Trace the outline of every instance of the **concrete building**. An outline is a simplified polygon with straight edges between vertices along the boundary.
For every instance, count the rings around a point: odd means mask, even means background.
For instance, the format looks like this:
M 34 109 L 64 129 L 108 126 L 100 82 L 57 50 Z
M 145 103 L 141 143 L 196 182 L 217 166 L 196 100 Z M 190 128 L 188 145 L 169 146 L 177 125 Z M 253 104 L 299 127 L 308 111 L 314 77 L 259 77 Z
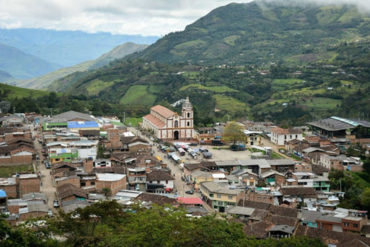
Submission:
M 200 191 L 204 199 L 209 206 L 216 210 L 220 212 L 225 212 L 228 206 L 236 206 L 241 198 L 241 191 L 234 189 L 230 189 L 228 183 L 218 182 L 204 182 L 200 184 Z
M 285 129 L 278 127 L 274 127 L 276 128 L 271 129 L 271 140 L 274 144 L 279 145 L 285 145 L 285 143 L 296 139 L 302 141 L 303 139 L 302 131 L 298 129 Z

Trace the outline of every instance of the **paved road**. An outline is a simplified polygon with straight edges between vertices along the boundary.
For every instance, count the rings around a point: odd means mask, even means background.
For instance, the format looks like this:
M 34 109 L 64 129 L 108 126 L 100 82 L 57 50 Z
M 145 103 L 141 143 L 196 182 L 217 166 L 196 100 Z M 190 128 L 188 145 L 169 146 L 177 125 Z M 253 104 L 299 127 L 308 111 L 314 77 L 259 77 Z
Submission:
M 35 137 L 34 145 L 37 153 L 41 160 L 36 162 L 36 171 L 41 173 L 41 186 L 40 191 L 45 194 L 48 200 L 48 205 L 55 213 L 56 211 L 53 206 L 53 201 L 54 201 L 56 197 L 55 196 L 56 189 L 53 185 L 52 183 L 52 179 L 50 173 L 50 169 L 46 169 L 46 168 L 43 162 L 44 160 L 41 150 L 42 150 L 42 146 L 41 146 L 38 141 Z M 37 134 L 42 135 L 36 131 L 33 131 L 33 136 L 36 136 Z

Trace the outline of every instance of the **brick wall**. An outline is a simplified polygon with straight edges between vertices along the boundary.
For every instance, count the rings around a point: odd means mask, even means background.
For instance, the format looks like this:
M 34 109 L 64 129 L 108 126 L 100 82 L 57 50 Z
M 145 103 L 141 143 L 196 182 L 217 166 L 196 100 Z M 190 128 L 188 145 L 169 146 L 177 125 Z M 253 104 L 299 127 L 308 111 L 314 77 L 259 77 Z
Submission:
M 273 196 L 270 194 L 261 194 L 253 192 L 247 192 L 245 196 L 246 201 L 247 200 L 266 203 L 272 204 L 274 203 Z
M 31 164 L 32 162 L 32 155 L 25 155 L 21 156 L 6 156 L 5 158 L 3 157 L 0 158 L 0 166 L 16 165 Z
M 89 173 L 92 172 L 93 168 L 93 161 L 92 159 L 88 159 L 84 161 L 83 165 L 85 172 Z
M 97 180 L 96 183 L 96 188 L 98 191 L 102 191 L 103 188 L 109 188 L 111 191 L 112 195 L 115 195 L 119 190 L 126 189 L 126 177 L 123 178 L 123 179 L 116 181 L 101 181 Z
M 19 212 L 19 210 L 20 206 L 18 205 L 10 205 L 9 204 L 8 209 L 11 215 L 12 214 L 18 214 Z
M 31 193 L 34 192 L 40 192 L 40 178 L 38 177 L 36 178 L 25 178 L 19 179 L 19 196 L 21 197 L 25 194 Z
M 1 189 L 5 191 L 7 195 L 8 198 L 13 199 L 17 198 L 17 188 L 16 184 L 12 185 L 1 185 L 0 188 Z
M 56 180 L 56 185 L 57 187 L 62 185 L 65 184 L 72 184 L 77 187 L 80 188 L 80 178 L 78 177 L 70 177 L 68 178 L 63 180 L 57 181 Z
M 19 220 L 24 221 L 28 219 L 37 217 L 46 216 L 47 214 L 47 212 L 28 212 L 30 213 L 21 214 Z

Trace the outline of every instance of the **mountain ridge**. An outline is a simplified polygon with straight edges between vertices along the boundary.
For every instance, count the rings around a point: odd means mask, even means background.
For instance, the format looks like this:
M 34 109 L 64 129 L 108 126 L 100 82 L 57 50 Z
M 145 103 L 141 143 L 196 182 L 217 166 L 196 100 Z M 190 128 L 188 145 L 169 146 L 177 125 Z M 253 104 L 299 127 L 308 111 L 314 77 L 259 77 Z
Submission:
M 117 46 L 110 51 L 101 55 L 97 59 L 93 60 L 86 61 L 82 63 L 69 67 L 62 68 L 58 70 L 49 73 L 33 79 L 22 81 L 18 81 L 14 84 L 21 87 L 36 89 L 45 89 L 49 87 L 54 81 L 73 73 L 77 72 L 81 72 L 94 69 L 97 69 L 104 66 L 117 59 L 123 58 L 125 56 L 132 53 L 140 51 L 146 48 L 149 45 L 141 44 L 136 44 L 132 42 L 127 42 Z
M 19 79 L 25 79 L 34 77 L 39 76 L 54 70 L 60 68 L 60 65 L 50 63 L 40 58 L 33 55 L 29 54 L 14 47 L 3 44 L 0 43 L 0 70 L 1 70 L 9 74 L 13 77 Z

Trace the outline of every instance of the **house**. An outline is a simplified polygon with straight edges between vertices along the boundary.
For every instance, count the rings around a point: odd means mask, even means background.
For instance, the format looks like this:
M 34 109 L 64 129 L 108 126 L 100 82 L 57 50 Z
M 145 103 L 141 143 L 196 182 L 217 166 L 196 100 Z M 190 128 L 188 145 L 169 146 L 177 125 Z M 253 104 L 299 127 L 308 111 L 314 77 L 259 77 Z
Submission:
M 151 148 L 151 147 L 150 143 L 146 140 L 142 138 L 134 136 L 132 137 L 121 137 L 121 142 L 124 150 L 127 151 L 134 152 L 142 150 L 150 150 Z
M 21 138 L 12 138 L 5 141 L 7 142 L 0 143 L 0 166 L 15 165 L 19 165 L 32 164 L 33 156 L 35 152 L 34 149 L 33 143 L 31 139 Z
M 175 206 L 179 204 L 178 203 L 177 199 L 171 198 L 164 195 L 157 194 L 151 193 L 142 193 L 134 199 L 132 200 L 135 202 L 140 202 L 144 204 L 145 205 L 150 205 L 154 204 L 159 205 L 171 205 Z
M 82 140 L 78 141 L 74 141 L 69 143 L 69 147 L 70 147 L 77 150 L 79 160 L 80 159 L 90 159 L 95 160 L 97 155 L 97 149 L 98 141 L 96 140 Z
M 220 212 L 225 212 L 228 206 L 236 206 L 240 198 L 241 191 L 236 189 L 230 189 L 228 183 L 218 182 L 204 182 L 200 184 L 200 192 L 206 203 L 211 207 L 216 210 Z
M 130 189 L 138 191 L 146 191 L 147 177 L 146 171 L 150 171 L 150 168 L 142 167 L 136 167 L 134 168 L 128 168 L 127 171 L 128 184 L 129 188 Z
M 218 132 L 216 128 L 212 127 L 203 127 L 197 129 L 197 133 L 196 137 L 199 143 L 202 144 L 208 144 L 208 145 L 212 144 L 212 141 L 216 139 L 216 138 L 221 139 L 221 133 Z
M 160 193 L 171 192 L 174 188 L 174 178 L 170 173 L 169 171 L 163 170 L 154 170 L 149 173 L 148 172 L 146 176 L 147 186 L 147 191 L 150 192 Z
M 234 216 L 241 220 L 246 221 L 248 221 L 249 217 L 251 217 L 251 216 L 255 210 L 254 208 L 244 207 L 238 206 L 234 206 L 236 207 L 231 207 L 226 210 L 226 213 Z
M 189 180 L 193 183 L 194 187 L 193 187 L 195 191 L 199 191 L 199 187 L 202 182 L 213 181 L 217 179 L 218 180 L 220 179 L 218 178 L 215 178 L 215 176 L 217 177 L 218 174 L 221 175 L 222 178 L 225 179 L 225 174 L 221 173 L 209 173 L 211 172 L 201 171 L 199 170 L 194 172 L 190 175 L 190 179 Z
M 18 197 L 17 185 L 16 181 L 17 180 L 13 177 L 9 178 L 0 178 L 0 189 L 5 191 L 7 198 L 13 199 Z
M 114 195 L 119 191 L 123 189 L 126 189 L 127 185 L 126 180 L 126 175 L 124 174 L 101 173 L 100 173 L 96 173 L 96 189 L 99 191 L 103 191 L 104 188 L 108 188 L 112 194 L 110 195 Z
M 278 127 L 274 127 L 276 128 L 271 129 L 271 140 L 274 144 L 282 146 L 283 145 L 285 145 L 285 143 L 295 139 L 298 140 L 302 141 L 303 139 L 302 131 L 298 129 L 285 129 Z
M 18 174 L 20 175 L 16 175 L 12 176 L 15 177 L 18 185 L 18 194 L 21 198 L 24 195 L 29 193 L 40 192 L 40 186 L 41 178 L 36 174 Z
M 151 108 L 150 114 L 143 117 L 142 127 L 149 130 L 153 131 L 155 136 L 159 139 L 168 140 L 190 140 L 194 138 L 195 134 L 193 122 L 193 108 L 190 102 L 188 96 L 182 106 L 182 112 L 181 116 L 165 107 L 158 105 Z
M 280 191 L 283 196 L 283 202 L 294 203 L 301 201 L 306 202 L 316 201 L 317 195 L 316 191 L 315 189 L 311 187 L 291 186 L 285 186 L 280 189 Z
M 266 184 L 274 186 L 274 185 L 279 186 L 283 186 L 281 185 L 285 184 L 285 175 L 274 170 L 269 171 L 265 172 L 260 175 L 264 180 Z
M 348 157 L 344 155 L 337 155 L 333 156 L 326 154 L 321 154 L 319 164 L 330 170 L 330 169 L 343 170 L 361 171 L 362 169 L 362 165 L 360 160 L 350 157 Z
M 93 162 L 93 166 L 94 168 L 98 168 L 111 167 L 112 166 L 111 161 L 108 159 L 97 159 Z
M 200 198 L 196 197 L 178 197 L 177 200 L 180 205 L 188 207 L 199 207 L 203 205 L 203 201 Z
M 295 166 L 297 163 L 297 162 L 290 159 L 275 159 L 271 160 L 266 160 L 269 165 L 270 165 L 271 169 L 272 169 L 281 173 L 284 173 L 288 171 L 294 171 Z
M 273 225 L 268 231 L 268 237 L 278 239 L 283 238 L 287 238 L 291 237 L 293 233 L 295 228 L 291 226 L 283 225 Z
M 246 145 L 250 147 L 255 146 L 261 146 L 261 136 L 263 132 L 262 131 L 258 131 L 244 130 L 244 134 L 246 135 L 245 141 Z
M 87 192 L 86 191 L 71 184 L 64 184 L 62 185 L 57 187 L 56 194 L 59 201 L 60 202 L 68 201 L 73 200 L 86 200 L 88 196 Z

